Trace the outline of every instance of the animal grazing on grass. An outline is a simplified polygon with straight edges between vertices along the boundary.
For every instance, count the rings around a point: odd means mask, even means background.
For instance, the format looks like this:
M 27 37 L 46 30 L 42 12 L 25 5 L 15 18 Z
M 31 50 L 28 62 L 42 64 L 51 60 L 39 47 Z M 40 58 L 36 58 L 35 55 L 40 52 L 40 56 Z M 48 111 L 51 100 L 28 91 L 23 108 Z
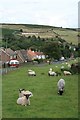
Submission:
M 56 71 L 57 72 L 52 71 L 52 69 L 51 67 L 48 73 L 49 76 L 56 76 L 61 75 L 61 73 Z
M 64 69 L 64 66 L 61 66 L 61 71 L 65 70 Z
M 57 75 L 53 70 L 52 72 L 52 68 L 51 67 L 48 73 L 49 76 L 56 76 Z
M 68 64 L 68 68 L 71 68 L 71 66 L 72 65 Z
M 31 76 L 36 76 L 36 75 L 35 71 L 31 70 L 28 70 L 28 75 Z
M 67 71 L 63 71 L 63 74 L 66 75 L 71 75 L 71 72 Z
M 62 95 L 64 91 L 65 83 L 64 79 L 60 79 L 57 84 L 58 90 L 58 94 L 61 95 Z

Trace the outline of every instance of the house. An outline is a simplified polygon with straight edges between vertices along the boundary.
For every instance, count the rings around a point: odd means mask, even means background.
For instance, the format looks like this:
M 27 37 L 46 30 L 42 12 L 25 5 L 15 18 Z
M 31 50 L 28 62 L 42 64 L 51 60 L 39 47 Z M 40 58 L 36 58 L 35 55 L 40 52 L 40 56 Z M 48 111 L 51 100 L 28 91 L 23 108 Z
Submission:
M 37 56 L 35 52 L 30 49 L 26 51 L 28 52 L 27 53 L 28 61 L 33 61 L 31 60 L 37 59 Z
M 23 63 L 24 61 L 23 57 L 21 57 L 19 53 L 17 52 L 19 51 L 13 51 L 13 50 L 9 48 L 5 49 L 4 48 L 0 48 L 0 61 L 2 61 L 2 64 L 7 63 L 11 60 L 18 60 L 20 62 L 18 63 Z
M 28 51 L 27 49 L 27 53 L 28 61 L 31 61 L 37 59 L 45 59 L 45 54 L 44 56 L 43 52 L 35 52 L 29 49 Z
M 5 51 L 8 55 L 9 53 L 10 59 L 10 60 L 13 59 L 17 59 L 17 55 L 16 51 L 11 50 L 13 49 L 8 48 L 6 49 L 5 50 Z
M 10 59 L 10 55 L 7 53 L 6 52 L 4 48 L 0 48 L 0 60 L 2 63 L 3 64 L 9 61 Z
M 45 59 L 45 54 L 44 56 L 43 52 L 35 52 L 35 54 L 36 54 L 38 59 Z
M 16 51 L 17 55 L 17 59 L 20 63 L 27 62 L 27 58 L 28 60 L 27 55 L 27 51 L 23 49 L 22 50 L 18 50 Z

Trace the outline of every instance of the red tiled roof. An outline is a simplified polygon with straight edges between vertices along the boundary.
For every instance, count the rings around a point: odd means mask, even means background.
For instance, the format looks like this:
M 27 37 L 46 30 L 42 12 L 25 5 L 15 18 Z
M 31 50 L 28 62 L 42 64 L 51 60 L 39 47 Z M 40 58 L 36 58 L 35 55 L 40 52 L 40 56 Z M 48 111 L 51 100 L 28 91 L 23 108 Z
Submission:
M 35 52 L 36 55 L 43 55 L 43 52 Z
M 37 56 L 36 55 L 36 53 L 34 51 L 28 50 L 27 53 L 28 54 L 33 57 Z

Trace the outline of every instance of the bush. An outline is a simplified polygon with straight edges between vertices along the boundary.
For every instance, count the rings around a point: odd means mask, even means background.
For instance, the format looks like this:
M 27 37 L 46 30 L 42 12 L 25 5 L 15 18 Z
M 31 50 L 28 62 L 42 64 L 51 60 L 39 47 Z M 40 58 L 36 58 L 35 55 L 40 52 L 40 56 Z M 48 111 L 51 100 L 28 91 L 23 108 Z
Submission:
M 79 73 L 80 75 L 80 62 L 78 63 L 76 63 L 71 65 L 71 69 L 74 74 L 78 74 Z

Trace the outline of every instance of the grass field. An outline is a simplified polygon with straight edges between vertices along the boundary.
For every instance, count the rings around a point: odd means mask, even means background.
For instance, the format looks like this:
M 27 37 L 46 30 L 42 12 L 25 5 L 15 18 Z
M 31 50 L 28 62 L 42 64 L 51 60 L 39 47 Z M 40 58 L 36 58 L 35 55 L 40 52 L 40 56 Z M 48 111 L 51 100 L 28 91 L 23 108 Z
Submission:
M 3 118 L 78 118 L 78 75 L 63 76 L 63 74 L 60 76 L 49 77 L 48 74 L 47 74 L 50 67 L 57 71 L 60 71 L 60 67 L 62 64 L 54 64 L 48 65 L 42 64 L 44 65 L 25 65 L 14 71 L 12 71 L 9 73 L 5 75 L 3 75 L 2 83 L 3 87 L 2 92 L 3 103 L 2 108 L 3 106 L 2 113 Z M 18 97 L 18 89 L 20 88 L 26 88 L 24 89 L 29 90 L 33 93 L 33 97 L 30 98 L 31 104 L 30 106 L 24 107 L 26 106 L 21 106 L 16 104 L 16 101 Z M 65 91 L 62 97 L 57 94 L 57 81 L 61 78 L 63 78 L 64 79 L 66 83 L 65 87 Z M 27 75 L 27 71 L 28 69 L 32 69 L 36 71 L 37 76 L 29 76 Z M 57 67 L 55 66 L 57 65 Z M 45 74 L 42 74 L 43 73 Z
M 30 33 L 30 34 L 27 34 L 24 36 L 28 37 L 28 36 L 32 36 L 33 34 L 31 35 L 31 32 L 32 34 L 33 32 L 36 37 L 40 36 L 42 38 L 53 38 L 57 35 L 58 35 L 65 40 L 70 43 L 72 42 L 73 44 L 77 45 L 78 43 L 78 37 L 77 36 L 80 32 L 79 33 L 76 29 L 74 30 L 72 29 L 62 28 L 51 26 L 34 25 L 22 24 L 3 24 L 2 27 L 2 33 L 4 34 L 11 33 L 15 33 L 13 32 L 20 30 L 21 28 L 24 32 L 25 34 L 25 32 Z M 39 34 L 36 34 L 34 33 L 38 33 Z

